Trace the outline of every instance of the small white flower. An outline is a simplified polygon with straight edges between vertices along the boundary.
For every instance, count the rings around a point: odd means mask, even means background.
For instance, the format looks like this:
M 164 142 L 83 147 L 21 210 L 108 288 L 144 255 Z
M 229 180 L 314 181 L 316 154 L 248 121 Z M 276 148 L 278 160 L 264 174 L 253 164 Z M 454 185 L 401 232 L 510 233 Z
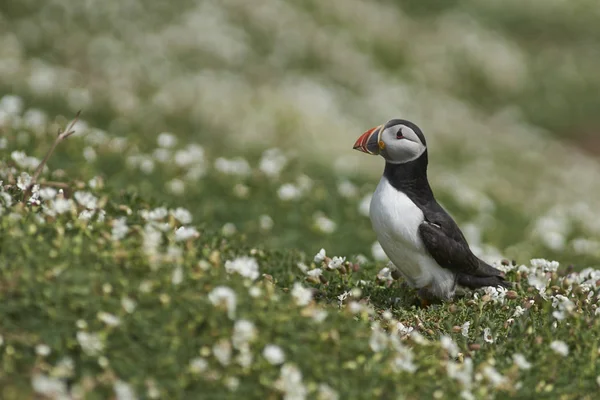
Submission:
M 373 352 L 380 352 L 384 350 L 387 345 L 388 341 L 388 337 L 386 333 L 381 330 L 378 325 L 374 325 L 372 329 L 371 336 L 369 341 L 369 345 Z
M 402 336 L 410 335 L 413 331 L 415 329 L 411 326 L 405 326 L 402 322 L 398 322 L 396 325 L 396 329 L 397 329 L 399 335 Z
M 186 241 L 190 239 L 199 237 L 200 235 L 198 231 L 195 228 L 191 227 L 185 227 L 183 226 L 178 228 L 175 232 L 175 241 L 179 242 L 182 241 Z
M 466 321 L 465 323 L 461 325 L 461 333 L 464 337 L 468 337 L 468 334 L 470 326 L 470 321 Z
M 173 271 L 171 281 L 173 285 L 178 285 L 182 283 L 183 281 L 183 270 L 181 266 L 177 266 Z
M 55 198 L 52 204 L 51 210 L 57 214 L 63 214 L 71 210 L 72 205 L 72 201 L 69 199 L 59 198 Z
M 192 214 L 187 209 L 180 207 L 178 208 L 170 211 L 170 214 L 182 224 L 186 225 L 191 223 L 192 221 Z
M 513 360 L 516 365 L 521 369 L 526 370 L 530 369 L 532 365 L 526 359 L 523 354 L 519 353 L 515 353 L 514 355 L 513 353 Z
M 494 343 L 494 338 L 491 332 L 491 329 L 489 328 L 485 328 L 484 331 L 483 338 L 484 336 L 484 341 L 488 343 Z
M 113 327 L 119 326 L 121 322 L 120 320 L 121 319 L 116 316 L 112 314 L 105 312 L 99 312 L 97 316 L 99 320 L 103 322 L 107 325 Z
M 136 394 L 131 385 L 121 380 L 117 380 L 113 385 L 113 389 L 115 393 L 116 400 L 136 400 L 137 398 Z
M 177 137 L 171 133 L 167 132 L 163 132 L 158 135 L 157 139 L 157 143 L 160 147 L 165 148 L 171 148 L 176 146 L 177 142 Z
M 112 227 L 111 236 L 113 241 L 118 241 L 122 240 L 126 236 L 129 231 L 126 221 L 127 221 L 125 217 L 121 217 L 116 219 L 112 221 Z
M 224 382 L 224 385 L 231 391 L 236 391 L 239 386 L 240 383 L 239 378 L 235 377 L 227 377 Z
M 260 276 L 258 263 L 255 258 L 251 257 L 243 256 L 244 257 L 239 257 L 233 260 L 227 260 L 225 263 L 225 269 L 227 273 L 233 273 L 235 272 L 248 279 L 255 280 Z
M 325 384 L 319 384 L 318 389 L 317 400 L 339 400 L 339 394 L 332 388 L 329 385 Z
M 225 366 L 229 365 L 230 361 L 231 361 L 232 349 L 231 343 L 225 339 L 221 339 L 213 346 L 212 351 L 213 349 L 213 354 L 217 360 L 221 365 Z
M 295 365 L 289 364 L 284 364 L 281 368 L 280 377 L 275 384 L 276 388 L 284 393 L 283 400 L 304 400 L 307 394 L 307 390 L 302 382 L 302 373 Z
M 327 268 L 331 270 L 339 269 L 344 263 L 345 261 L 345 257 L 340 257 L 334 256 L 329 262 L 327 265 Z
M 320 264 L 321 263 L 325 260 L 326 256 L 326 252 L 325 249 L 322 248 L 314 257 L 314 261 L 316 264 Z
M 122 297 L 121 300 L 121 305 L 126 312 L 132 314 L 135 309 L 137 305 L 137 303 L 132 299 L 128 297 Z
M 442 335 L 440 339 L 441 346 L 446 350 L 447 350 L 449 355 L 452 357 L 457 357 L 458 353 L 459 353 L 459 349 L 455 342 L 453 341 L 451 337 L 446 335 Z
M 44 344 L 38 344 L 37 346 L 36 344 L 35 350 L 37 355 L 44 357 L 48 356 L 51 352 L 51 348 L 48 345 Z
M 274 222 L 272 218 L 268 215 L 262 215 L 259 217 L 259 221 L 260 229 L 266 231 L 270 230 L 273 228 Z
M 227 237 L 234 235 L 237 231 L 235 224 L 231 223 L 227 223 L 225 224 L 224 224 L 221 230 L 222 234 Z
M 500 386 L 506 382 L 506 377 L 505 377 L 498 372 L 494 367 L 488 365 L 483 368 L 483 373 L 492 385 L 496 387 Z
M 324 215 L 318 213 L 315 217 L 315 225 L 319 231 L 326 234 L 330 234 L 336 231 L 337 227 L 337 224 L 332 220 Z
M 229 160 L 224 158 L 218 158 L 215 162 L 215 169 L 220 172 L 224 174 L 240 176 L 246 176 L 250 174 L 251 170 L 250 166 L 246 160 L 240 157 L 233 159 Z
M 245 320 L 239 320 L 235 322 L 233 330 L 232 339 L 233 346 L 237 349 L 241 348 L 249 343 L 254 340 L 257 335 L 257 331 L 254 325 L 251 321 Z
M 287 163 L 287 158 L 283 152 L 277 148 L 273 148 L 267 150 L 263 153 L 259 163 L 259 169 L 266 175 L 272 178 L 279 176 L 279 175 Z
M 151 221 L 158 221 L 162 220 L 168 216 L 168 212 L 167 208 L 163 207 L 159 207 L 149 211 L 148 210 L 144 210 L 140 211 L 140 215 L 141 215 L 143 219 Z
M 233 191 L 233 192 L 236 197 L 244 199 L 245 198 L 249 195 L 250 189 L 249 187 L 241 183 L 239 183 L 234 186 Z
M 208 298 L 211 303 L 216 306 L 224 305 L 228 312 L 228 317 L 231 319 L 235 318 L 235 314 L 237 302 L 236 295 L 234 291 L 230 288 L 225 286 L 217 286 L 209 293 Z
M 296 199 L 300 198 L 301 194 L 302 194 L 299 188 L 294 185 L 290 183 L 286 183 L 279 188 L 277 192 L 279 198 L 284 201 L 296 200 Z
M 311 277 L 318 278 L 321 276 L 322 276 L 322 269 L 318 268 L 315 268 L 315 269 L 307 271 L 307 275 Z
M 190 371 L 197 374 L 204 372 L 208 367 L 208 363 L 205 359 L 200 357 L 197 357 L 191 360 L 190 359 L 189 367 Z
M 569 347 L 564 341 L 556 340 L 555 341 L 551 342 L 550 347 L 553 351 L 562 356 L 566 357 L 569 353 Z
M 345 180 L 339 183 L 338 184 L 338 193 L 343 197 L 349 198 L 354 197 L 357 195 L 358 191 L 357 187 L 351 182 L 347 180 Z
M 94 333 L 90 333 L 82 331 L 76 333 L 76 338 L 83 351 L 87 354 L 91 356 L 97 355 L 104 350 L 104 344 L 99 335 Z
M 285 360 L 285 354 L 279 346 L 271 344 L 267 344 L 263 350 L 263 356 L 269 363 L 273 365 L 277 365 L 282 364 Z
M 513 317 L 517 318 L 521 316 L 525 313 L 526 310 L 522 307 L 517 305 L 513 314 Z
M 312 291 L 308 288 L 303 287 L 299 282 L 295 282 L 291 293 L 297 305 L 302 307 L 307 305 L 311 302 L 312 298 Z
M 385 267 L 379 271 L 377 275 L 377 279 L 378 279 L 385 282 L 386 281 L 393 281 L 393 277 L 392 277 L 390 268 L 386 267 Z
M 67 385 L 65 381 L 52 377 L 47 376 L 39 373 L 35 373 L 32 378 L 31 384 L 34 392 L 39 394 L 49 399 L 56 399 L 65 400 L 71 398 L 68 393 Z

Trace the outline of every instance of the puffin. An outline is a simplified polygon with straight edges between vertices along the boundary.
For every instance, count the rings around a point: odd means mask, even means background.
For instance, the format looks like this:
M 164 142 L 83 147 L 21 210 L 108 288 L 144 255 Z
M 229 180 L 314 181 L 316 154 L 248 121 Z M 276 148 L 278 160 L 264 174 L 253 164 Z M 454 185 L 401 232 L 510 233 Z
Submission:
M 370 155 L 381 155 L 385 160 L 384 172 L 371 199 L 369 214 L 373 229 L 384 252 L 409 285 L 417 289 L 422 305 L 451 300 L 454 296 L 457 288 L 475 289 L 487 286 L 509 288 L 510 284 L 505 279 L 505 274 L 474 255 L 466 239 L 455 221 L 436 200 L 427 176 L 428 158 L 427 144 L 423 132 L 415 123 L 401 119 L 392 119 L 383 124 L 368 130 L 357 139 L 353 148 Z

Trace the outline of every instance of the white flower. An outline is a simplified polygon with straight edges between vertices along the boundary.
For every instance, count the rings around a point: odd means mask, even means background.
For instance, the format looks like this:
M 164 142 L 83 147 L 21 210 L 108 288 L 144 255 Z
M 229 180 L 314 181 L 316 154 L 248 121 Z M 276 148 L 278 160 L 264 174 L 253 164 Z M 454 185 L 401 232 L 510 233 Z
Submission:
M 51 348 L 48 345 L 44 344 L 38 344 L 37 346 L 36 344 L 35 350 L 37 355 L 44 357 L 48 356 L 51 352 Z
M 132 314 L 135 309 L 137 305 L 137 304 L 134 300 L 126 296 L 121 298 L 121 305 L 126 312 Z
M 27 187 L 31 184 L 31 180 L 32 180 L 31 176 L 25 172 L 22 172 L 17 179 L 17 187 L 21 190 L 23 191 L 27 189 Z
M 322 276 L 322 269 L 318 268 L 315 268 L 315 269 L 307 271 L 306 274 L 311 277 L 318 278 L 321 276 Z
M 34 373 L 31 384 L 34 392 L 39 394 L 49 399 L 66 400 L 71 398 L 68 393 L 67 385 L 65 381 L 39 373 Z
M 526 310 L 522 307 L 517 305 L 513 314 L 513 317 L 517 318 L 524 314 Z
M 95 161 L 97 157 L 96 151 L 95 151 L 93 147 L 87 146 L 86 146 L 83 151 L 83 156 L 86 161 L 91 162 Z
M 131 386 L 127 383 L 118 379 L 113 385 L 113 389 L 115 393 L 116 400 L 136 400 L 137 398 L 135 392 Z
M 414 355 L 412 351 L 409 347 L 403 346 L 397 348 L 396 355 L 392 362 L 392 366 L 395 370 L 400 371 L 405 371 L 410 373 L 414 373 L 417 369 L 417 367 L 414 363 Z
M 569 353 L 569 347 L 564 341 L 556 340 L 552 342 L 551 341 L 550 347 L 553 351 L 562 356 L 567 356 Z
M 401 322 L 397 322 L 396 327 L 397 331 L 400 336 L 404 336 L 408 335 L 412 333 L 414 329 L 412 326 L 406 326 Z
M 171 281 L 173 285 L 178 285 L 182 283 L 183 281 L 183 270 L 181 266 L 177 266 L 173 271 Z
M 208 363 L 205 359 L 200 357 L 197 357 L 191 360 L 190 359 L 189 367 L 190 371 L 198 374 L 204 372 L 208 367 Z
M 369 345 L 371 349 L 375 352 L 380 352 L 386 348 L 388 341 L 388 335 L 380 329 L 378 325 L 374 324 L 372 328 L 371 336 L 369 341 Z
M 506 288 L 500 286 L 496 287 L 488 286 L 489 287 L 484 287 L 483 290 L 490 297 L 494 304 L 495 303 L 503 304 L 505 300 L 505 297 L 507 290 Z
M 222 228 L 221 231 L 223 235 L 227 237 L 231 236 L 237 232 L 237 228 L 236 228 L 235 224 L 231 223 L 225 223 Z
M 267 344 L 263 350 L 263 356 L 269 363 L 273 365 L 277 365 L 282 364 L 285 360 L 285 354 L 279 346 L 271 344 Z
M 459 353 L 459 349 L 455 342 L 453 341 L 451 337 L 446 335 L 442 335 L 440 338 L 440 342 L 442 347 L 447 350 L 449 355 L 452 357 L 457 357 L 458 353 Z
M 89 210 L 84 210 L 79 214 L 78 219 L 79 219 L 83 221 L 89 221 L 94 215 L 95 211 Z
M 91 356 L 97 355 L 104 350 L 104 344 L 102 340 L 98 334 L 81 331 L 76 333 L 76 338 L 83 351 L 87 354 Z
M 239 378 L 235 377 L 227 377 L 225 380 L 224 385 L 231 391 L 236 391 L 239 386 L 240 383 Z
M 224 305 L 228 312 L 228 317 L 231 319 L 235 318 L 236 304 L 236 295 L 234 291 L 230 288 L 225 286 L 217 286 L 209 293 L 208 298 L 211 303 L 216 306 Z
M 105 312 L 99 312 L 97 316 L 99 320 L 100 320 L 109 326 L 114 327 L 115 327 L 121 324 L 120 318 L 112 314 Z
M 345 261 L 345 257 L 339 257 L 335 256 L 328 262 L 327 267 L 328 269 L 333 270 L 340 268 L 344 263 Z
M 461 333 L 464 337 L 468 337 L 468 334 L 470 326 L 470 321 L 466 321 L 461 327 Z
M 227 260 L 225 263 L 225 269 L 227 273 L 231 273 L 235 272 L 248 279 L 255 280 L 260 276 L 258 263 L 255 258 L 246 256 L 242 256 L 244 257 L 239 257 L 233 260 Z
M 347 180 L 343 180 L 342 182 L 338 183 L 338 193 L 343 197 L 349 198 L 354 197 L 357 195 L 358 191 L 357 187 L 351 182 Z
M 302 307 L 308 305 L 311 301 L 313 296 L 312 291 L 308 288 L 303 287 L 301 283 L 295 282 L 291 293 L 297 305 Z
M 14 151 L 11 153 L 11 157 L 16 164 L 21 168 L 32 170 L 36 169 L 40 165 L 40 160 L 34 157 L 28 156 L 24 152 L 20 151 Z
M 24 102 L 22 98 L 18 96 L 14 95 L 7 95 L 9 94 L 3 96 L 0 100 L 0 111 L 3 111 L 10 115 L 18 115 L 22 114 Z
M 260 229 L 267 231 L 272 229 L 274 224 L 274 222 L 272 218 L 268 215 L 261 215 L 259 218 L 259 223 Z
M 472 384 L 473 378 L 473 362 L 471 358 L 465 358 L 463 363 L 461 364 L 452 361 L 448 361 L 447 366 L 446 364 L 448 377 L 457 380 L 461 384 L 464 389 L 470 389 Z
M 250 174 L 251 170 L 250 166 L 246 160 L 240 157 L 233 159 L 229 160 L 224 158 L 218 158 L 215 162 L 215 169 L 220 172 L 224 174 L 242 176 L 246 176 Z
M 254 340 L 257 334 L 257 330 L 252 322 L 247 320 L 239 320 L 235 322 L 233 330 L 232 339 L 233 346 L 237 349 L 239 349 L 246 345 L 253 340 Z
M 376 261 L 384 261 L 388 259 L 388 258 L 385 252 L 381 246 L 379 242 L 375 241 L 377 242 L 374 242 L 371 248 L 371 252 L 373 256 Z
M 167 208 L 163 207 L 159 207 L 149 211 L 147 210 L 141 210 L 140 213 L 143 219 L 153 221 L 157 221 L 162 220 L 168 216 L 168 212 Z
M 535 269 L 539 269 L 545 272 L 555 272 L 559 267 L 559 262 L 555 261 L 550 261 L 543 259 L 532 259 L 530 262 L 533 268 Z
M 491 332 L 490 328 L 485 328 L 484 331 L 483 338 L 484 336 L 484 341 L 488 343 L 494 343 L 494 338 Z
M 53 200 L 53 201 L 51 209 L 54 213 L 59 214 L 63 214 L 71 210 L 72 205 L 72 201 L 70 199 L 58 198 L 57 198 Z
M 121 217 L 116 219 L 112 221 L 112 227 L 111 236 L 113 241 L 119 241 L 123 239 L 127 234 L 129 231 L 129 229 L 126 223 L 126 221 L 127 221 L 125 217 Z
M 266 175 L 273 178 L 277 177 L 281 172 L 287 163 L 287 158 L 283 152 L 277 148 L 273 148 L 265 151 L 263 153 L 259 163 L 259 169 Z
M 196 144 L 190 144 L 184 149 L 177 151 L 174 156 L 175 164 L 180 167 L 188 167 L 195 166 L 198 168 L 196 173 L 194 174 L 194 178 L 199 179 L 204 173 L 204 164 L 205 162 L 204 149 L 200 146 Z
M 523 354 L 519 353 L 515 353 L 514 355 L 513 353 L 513 360 L 516 365 L 521 369 L 526 370 L 530 369 L 532 365 L 526 359 Z
M 506 382 L 506 378 L 502 375 L 493 367 L 488 365 L 483 368 L 483 373 L 489 381 L 493 386 L 497 387 L 505 383 Z
M 229 341 L 225 339 L 221 339 L 213 346 L 212 351 L 213 349 L 213 354 L 217 360 L 221 365 L 225 366 L 229 365 L 231 359 L 232 351 L 232 347 Z
M 314 261 L 316 264 L 320 264 L 321 263 L 325 260 L 326 256 L 326 252 L 325 249 L 322 248 L 314 257 Z
M 382 281 L 393 281 L 393 277 L 392 277 L 390 268 L 386 267 L 385 267 L 379 271 L 376 278 Z
M 179 179 L 175 178 L 166 183 L 166 186 L 168 190 L 172 193 L 176 195 L 182 195 L 185 191 L 185 182 Z
M 286 183 L 279 188 L 277 192 L 279 198 L 284 201 L 288 201 L 298 199 L 301 195 L 301 190 L 297 187 L 294 185 L 290 183 Z
M 318 230 L 322 232 L 322 233 L 329 234 L 334 233 L 337 228 L 337 224 L 332 220 L 324 215 L 319 214 L 315 216 L 315 222 L 314 222 Z
M 171 148 L 176 146 L 177 142 L 177 137 L 171 133 L 165 132 L 158 134 L 157 141 L 157 143 L 160 147 L 165 148 Z
M 319 384 L 318 389 L 317 400 L 339 400 L 339 394 L 332 388 L 329 385 L 325 384 Z
M 302 373 L 295 365 L 285 364 L 281 368 L 280 377 L 275 384 L 276 388 L 284 393 L 283 400 L 304 400 L 307 394 L 307 390 L 302 382 Z
M 187 209 L 180 207 L 178 208 L 170 211 L 170 214 L 182 224 L 190 224 L 192 221 L 192 214 Z
M 175 241 L 179 242 L 181 241 L 185 241 L 190 239 L 199 237 L 199 232 L 193 227 L 185 227 L 183 226 L 178 228 L 175 232 Z

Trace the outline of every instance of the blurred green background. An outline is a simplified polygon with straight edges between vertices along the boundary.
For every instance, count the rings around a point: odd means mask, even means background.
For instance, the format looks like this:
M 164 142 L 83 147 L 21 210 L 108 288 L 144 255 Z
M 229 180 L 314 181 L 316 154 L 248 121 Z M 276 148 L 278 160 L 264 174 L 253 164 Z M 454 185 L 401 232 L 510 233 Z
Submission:
M 82 108 L 84 117 L 78 129 L 88 134 L 63 146 L 51 163 L 53 168 L 62 168 L 69 178 L 85 180 L 97 175 L 123 194 L 155 199 L 171 207 L 184 206 L 194 214 L 194 222 L 207 228 L 244 233 L 249 243 L 278 248 L 297 248 L 312 254 L 324 246 L 331 254 L 378 256 L 374 235 L 363 211 L 383 169 L 383 160 L 351 151 L 355 139 L 366 129 L 396 117 L 412 120 L 424 130 L 430 147 L 430 179 L 439 198 L 460 223 L 476 252 L 488 259 L 546 257 L 581 266 L 597 266 L 600 253 L 600 166 L 596 158 L 600 148 L 600 96 L 600 5 L 594 1 L 388 1 L 345 0 L 317 1 L 245 0 L 151 2 L 139 0 L 45 0 L 3 0 L 0 4 L 0 127 L 3 120 L 37 109 L 51 121 L 62 124 Z M 3 129 L 2 133 L 30 155 L 42 158 L 50 138 L 42 133 L 18 136 Z

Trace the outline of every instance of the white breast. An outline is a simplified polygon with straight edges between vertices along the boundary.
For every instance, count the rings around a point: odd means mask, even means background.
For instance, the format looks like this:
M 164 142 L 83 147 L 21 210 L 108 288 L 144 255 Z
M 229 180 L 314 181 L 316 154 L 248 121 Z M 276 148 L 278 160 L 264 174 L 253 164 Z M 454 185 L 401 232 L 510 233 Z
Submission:
M 418 288 L 426 287 L 441 297 L 450 297 L 454 290 L 454 277 L 451 271 L 440 267 L 434 259 L 428 254 L 418 232 L 419 225 L 424 221 L 423 212 L 403 193 L 395 189 L 386 178 L 382 176 L 370 204 L 370 216 L 373 228 L 377 235 L 378 240 L 386 254 L 392 262 L 405 277 L 411 285 Z

